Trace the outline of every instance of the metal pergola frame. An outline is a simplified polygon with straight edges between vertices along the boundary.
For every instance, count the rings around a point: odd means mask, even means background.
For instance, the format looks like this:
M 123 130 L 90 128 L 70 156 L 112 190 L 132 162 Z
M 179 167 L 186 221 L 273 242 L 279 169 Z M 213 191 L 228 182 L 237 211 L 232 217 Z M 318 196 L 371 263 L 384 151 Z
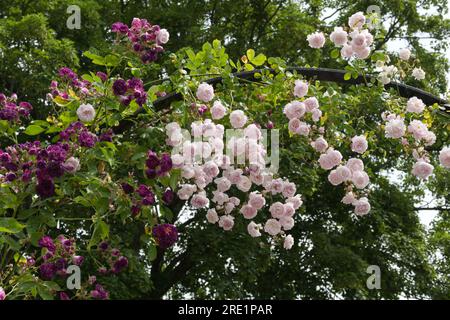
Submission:
M 303 75 L 306 79 L 310 79 L 347 84 L 365 85 L 375 77 L 369 75 L 364 76 L 360 75 L 356 78 L 345 80 L 344 77 L 347 71 L 337 69 L 323 68 L 290 67 L 285 70 Z M 441 111 L 450 115 L 450 103 L 447 101 L 418 88 L 397 82 L 393 82 L 384 85 L 385 89 L 395 89 L 401 97 L 409 98 L 415 96 L 421 99 L 427 106 L 436 103 L 440 106 Z M 152 103 L 156 110 L 160 110 L 170 105 L 172 102 L 180 100 L 183 98 L 181 93 L 171 93 L 157 99 Z M 254 82 L 260 81 L 255 76 L 256 73 L 261 73 L 264 71 L 268 71 L 274 74 L 277 72 L 273 69 L 268 68 L 264 69 L 257 69 L 250 71 L 232 73 L 234 77 Z M 121 121 L 119 125 L 113 131 L 117 133 L 121 133 L 125 131 L 133 124 L 132 120 L 126 119 Z M 214 86 L 223 81 L 223 77 L 216 77 L 203 81 Z M 136 111 L 135 116 L 143 112 L 142 108 Z

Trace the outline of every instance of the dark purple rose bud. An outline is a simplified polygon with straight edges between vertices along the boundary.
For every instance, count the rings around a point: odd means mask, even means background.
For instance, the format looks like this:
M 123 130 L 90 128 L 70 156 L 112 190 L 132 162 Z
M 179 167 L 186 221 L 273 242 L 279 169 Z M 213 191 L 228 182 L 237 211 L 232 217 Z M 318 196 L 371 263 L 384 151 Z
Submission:
M 157 171 L 154 169 L 147 169 L 146 172 L 147 177 L 150 179 L 154 179 L 157 175 Z
M 94 299 L 105 300 L 109 298 L 109 294 L 100 284 L 96 284 L 95 288 L 96 289 L 91 291 L 91 295 Z
M 160 163 L 160 161 L 157 155 L 154 151 L 150 150 L 149 150 L 147 154 L 146 166 L 151 169 L 155 169 Z
M 99 72 L 96 73 L 96 74 L 103 82 L 107 81 L 107 75 L 104 73 L 99 71 Z
M 84 257 L 82 256 L 74 256 L 72 259 L 73 264 L 79 266 L 81 266 L 84 260 Z
M 38 245 L 41 247 L 46 248 L 51 252 L 55 252 L 56 248 L 55 243 L 54 245 L 53 239 L 49 236 L 44 236 L 38 241 Z
M 58 259 L 55 263 L 56 269 L 57 271 L 58 269 L 58 271 L 67 269 L 68 264 L 66 260 L 63 258 Z
M 126 257 L 122 256 L 115 261 L 112 271 L 115 273 L 118 273 L 122 271 L 122 270 L 128 266 L 128 260 Z
M 118 96 L 120 95 L 124 95 L 126 92 L 128 88 L 127 89 L 127 84 L 125 80 L 121 79 L 119 79 L 114 82 L 112 87 L 113 89 L 114 94 Z
M 145 205 L 151 205 L 155 204 L 155 198 L 153 193 L 151 191 L 149 195 L 147 195 L 144 199 L 143 197 L 142 204 Z
M 162 198 L 162 200 L 167 204 L 171 204 L 173 201 L 175 197 L 175 193 L 169 188 L 163 193 Z
M 59 296 L 60 300 L 70 300 L 70 299 L 67 293 L 63 292 L 59 292 Z
M 122 183 L 121 186 L 123 191 L 127 194 L 132 194 L 134 191 L 134 189 L 130 184 L 126 183 Z
M 107 242 L 102 242 L 99 244 L 99 248 L 103 251 L 107 250 L 109 246 Z
M 153 227 L 152 232 L 156 242 L 160 247 L 164 249 L 168 248 L 174 244 L 178 239 L 178 233 L 177 229 L 174 225 L 170 224 L 160 224 Z
M 15 179 L 16 181 L 17 175 L 15 173 L 9 172 L 11 173 L 7 173 L 6 176 L 6 180 L 10 182 L 14 181 Z
M 36 186 L 36 191 L 38 195 L 42 198 L 47 198 L 53 196 L 55 193 L 55 187 L 52 180 L 48 179 L 46 179 L 39 181 L 39 182 Z
M 150 188 L 145 185 L 142 184 L 138 187 L 137 192 L 140 196 L 144 198 L 145 197 L 149 196 L 151 193 Z
M 267 129 L 273 129 L 274 127 L 274 123 L 272 121 L 268 121 L 266 125 Z
M 161 165 L 160 163 L 161 171 L 163 172 L 167 172 L 171 170 L 173 165 L 172 162 L 171 156 L 169 154 L 165 153 L 161 155 Z
M 55 264 L 51 263 L 45 263 L 40 266 L 39 270 L 41 278 L 42 278 L 45 280 L 51 280 L 55 275 L 57 270 Z

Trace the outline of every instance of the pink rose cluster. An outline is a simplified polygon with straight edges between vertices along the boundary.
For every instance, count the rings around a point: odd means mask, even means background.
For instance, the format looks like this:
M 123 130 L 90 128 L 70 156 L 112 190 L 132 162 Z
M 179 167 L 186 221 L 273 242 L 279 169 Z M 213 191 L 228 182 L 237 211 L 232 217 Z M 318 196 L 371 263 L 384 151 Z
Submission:
M 18 95 L 14 94 L 9 97 L 2 93 L 0 93 L 0 120 L 6 120 L 12 122 L 19 122 L 21 118 L 25 118 L 29 117 L 32 108 L 31 104 L 27 102 L 23 102 L 17 103 L 17 96 Z
M 130 27 L 121 22 L 117 22 L 112 25 L 112 31 L 118 35 L 118 39 L 122 40 L 126 39 L 126 41 L 130 47 L 140 58 L 143 63 L 147 63 L 156 61 L 158 57 L 158 54 L 164 51 L 163 45 L 169 41 L 169 32 L 165 29 L 160 28 L 160 26 L 151 24 L 145 19 L 134 18 Z
M 404 121 L 406 120 L 397 114 L 383 112 L 382 118 L 385 122 L 385 136 L 388 138 L 399 139 L 403 145 L 408 147 L 407 149 L 412 151 L 412 154 L 416 162 L 413 166 L 411 173 L 418 178 L 425 180 L 433 173 L 434 169 L 433 165 L 430 164 L 429 155 L 425 148 L 434 144 L 436 140 L 436 135 L 428 129 L 427 125 L 421 121 L 416 119 L 411 120 L 409 124 Z M 425 108 L 425 104 L 421 100 L 416 97 L 412 97 L 407 101 L 406 111 L 410 113 L 421 114 Z
M 350 58 L 355 57 L 359 59 L 365 59 L 369 57 L 371 51 L 370 47 L 373 43 L 373 36 L 368 29 L 363 29 L 366 23 L 366 18 L 362 12 L 358 12 L 349 17 L 348 24 L 349 28 L 347 32 L 343 27 L 335 27 L 333 32 L 330 35 L 330 40 L 338 47 L 342 47 L 341 52 L 341 56 L 344 58 Z M 317 32 L 306 36 L 310 47 L 315 48 L 320 48 L 324 46 L 325 42 L 325 35 L 321 32 Z
M 183 181 L 179 186 L 177 194 L 181 200 L 189 201 L 190 205 L 196 209 L 207 209 L 206 218 L 208 222 L 216 224 L 225 231 L 233 230 L 236 219 L 241 215 L 246 219 L 250 220 L 247 230 L 252 237 L 261 236 L 261 230 L 279 241 L 283 240 L 283 247 L 290 249 L 293 244 L 293 238 L 285 233 L 294 226 L 293 214 L 303 204 L 300 195 L 296 195 L 296 189 L 295 184 L 280 178 L 275 178 L 271 172 L 265 168 L 265 160 L 266 150 L 262 142 L 263 135 L 258 125 L 252 124 L 245 126 L 248 120 L 244 112 L 240 110 L 236 110 L 230 113 L 230 126 L 239 129 L 235 135 L 228 139 L 227 144 L 223 143 L 224 133 L 224 125 L 216 124 L 210 118 L 192 123 L 190 132 L 182 129 L 176 122 L 166 125 L 167 143 L 173 147 L 172 156 L 172 161 L 175 168 L 180 168 Z M 270 206 L 271 217 L 267 219 L 257 213 L 267 206 L 266 194 L 281 200 Z M 238 158 L 238 164 L 232 165 L 232 159 Z M 253 219 L 262 220 L 266 223 L 256 223 Z M 240 157 L 249 161 L 239 161 Z M 192 135 L 195 141 L 189 140 Z M 227 153 L 223 154 L 226 147 Z

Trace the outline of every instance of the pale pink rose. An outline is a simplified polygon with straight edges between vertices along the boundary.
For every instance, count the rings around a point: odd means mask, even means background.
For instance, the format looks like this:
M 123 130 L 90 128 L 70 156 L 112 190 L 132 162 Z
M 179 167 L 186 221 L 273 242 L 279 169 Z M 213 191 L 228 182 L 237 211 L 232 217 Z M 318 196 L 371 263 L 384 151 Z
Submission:
M 224 203 L 229 201 L 229 198 L 227 194 L 216 190 L 217 191 L 213 191 L 213 196 L 212 200 L 213 202 L 218 204 L 219 205 L 223 205 Z
M 252 173 L 250 174 L 250 178 L 252 182 L 252 183 L 259 186 L 262 185 L 263 181 L 263 177 L 264 178 L 262 174 L 261 173 L 257 173 L 257 174 Z
M 212 119 L 219 120 L 217 119 L 221 119 L 225 116 L 226 112 L 226 109 L 221 102 L 222 101 L 216 100 L 218 101 L 215 101 L 211 109 L 211 113 Z
M 312 119 L 314 122 L 318 122 L 322 116 L 322 111 L 319 109 L 314 109 L 311 114 L 312 114 Z
M 289 250 L 293 247 L 294 242 L 294 238 L 290 235 L 287 235 L 284 240 L 284 241 L 283 245 L 284 249 Z
M 351 36 L 352 36 L 352 40 L 350 43 L 354 52 L 361 50 L 366 47 L 367 43 L 366 42 L 366 37 L 364 34 L 360 33 L 352 33 Z
M 361 31 L 361 35 L 362 34 L 365 36 L 366 40 L 366 45 L 369 46 L 373 44 L 373 39 L 374 41 L 373 35 L 368 31 L 370 30 L 365 29 Z
M 265 198 L 259 193 L 257 192 L 251 192 L 249 196 L 249 204 L 253 207 L 258 210 L 264 207 L 264 206 L 266 202 Z
M 191 165 L 184 165 L 182 168 L 182 177 L 186 179 L 191 179 L 195 176 L 195 172 Z
M 407 48 L 402 48 L 401 50 L 400 48 L 399 55 L 400 59 L 405 60 L 405 61 L 409 60 L 411 55 L 411 51 Z
M 318 109 L 319 107 L 319 103 L 316 97 L 310 97 L 306 99 L 305 99 L 303 103 L 304 103 L 305 107 L 307 112 L 311 112 L 315 109 Z
M 197 90 L 196 95 L 198 99 L 204 102 L 208 102 L 212 100 L 214 97 L 214 87 L 204 82 L 200 84 Z
M 329 173 L 328 178 L 329 182 L 333 185 L 336 186 L 342 183 L 343 181 L 342 177 L 339 174 L 336 170 L 333 170 Z
M 252 183 L 250 179 L 246 176 L 241 176 L 240 180 L 239 181 L 236 186 L 237 186 L 237 188 L 243 192 L 247 192 L 251 189 Z
M 414 138 L 417 140 L 425 139 L 426 136 L 427 138 L 428 133 L 428 129 L 426 125 L 422 122 L 418 120 L 412 120 L 409 125 L 408 128 L 408 132 L 413 134 Z
M 422 160 L 418 160 L 413 166 L 412 170 L 412 174 L 417 177 L 424 180 L 426 179 L 433 173 L 434 167 L 430 164 Z
M 217 178 L 213 181 L 216 183 L 218 191 L 223 192 L 225 192 L 229 190 L 231 186 L 231 182 L 225 177 L 219 177 L 221 178 Z
M 370 203 L 369 203 L 367 198 L 366 197 L 362 197 L 354 202 L 353 204 L 354 206 L 354 210 L 356 215 L 361 216 L 365 215 L 369 212 L 371 208 Z
M 369 57 L 370 53 L 370 48 L 368 47 L 364 47 L 356 50 L 354 49 L 355 56 L 360 59 L 365 59 Z
M 327 152 L 319 157 L 319 163 L 322 168 L 326 170 L 329 170 L 338 165 L 339 165 L 342 160 L 342 154 L 338 151 L 331 148 L 329 148 Z
M 203 124 L 201 121 L 191 122 L 191 133 L 193 136 L 194 137 L 202 137 L 203 135 Z
M 272 193 L 274 195 L 278 193 L 281 193 L 283 190 L 284 185 L 284 181 L 280 178 L 276 179 L 273 179 L 270 184 L 270 190 Z
M 368 143 L 365 137 L 366 136 L 361 135 L 359 136 L 354 136 L 352 139 L 352 143 L 351 147 L 352 151 L 362 154 L 366 151 L 368 147 Z
M 224 207 L 226 213 L 229 214 L 233 211 L 236 206 L 231 202 L 227 202 Z
M 342 199 L 341 202 L 345 204 L 351 204 L 355 202 L 356 200 L 355 196 L 352 192 L 348 192 Z
M 235 128 L 242 128 L 245 124 L 247 121 L 247 117 L 242 110 L 236 110 L 230 113 L 230 122 L 234 129 Z
M 249 124 L 244 130 L 244 136 L 255 141 L 260 140 L 262 137 L 262 133 L 259 127 L 254 124 Z
M 283 229 L 287 231 L 292 229 L 294 226 L 295 222 L 293 218 L 291 217 L 284 216 L 280 218 L 279 221 Z
M 284 214 L 284 205 L 280 202 L 275 202 L 270 206 L 269 210 L 273 218 L 281 218 Z
M 297 133 L 300 135 L 304 136 L 308 136 L 310 131 L 310 125 L 304 122 L 301 122 L 297 130 Z M 319 111 L 321 110 L 316 109 Z
M 264 229 L 264 231 L 268 233 L 273 236 L 274 236 L 281 232 L 281 226 L 279 222 L 275 219 L 268 219 L 265 224 Z
M 253 237 L 260 237 L 261 235 L 260 231 L 261 227 L 260 225 L 255 223 L 255 222 L 252 221 L 248 224 L 247 229 L 247 230 L 250 236 Z
M 206 217 L 208 222 L 214 224 L 218 222 L 219 220 L 218 214 L 217 213 L 215 209 L 209 209 L 207 212 Z
M 336 168 L 337 175 L 338 174 L 342 181 L 347 181 L 351 179 L 352 175 L 352 171 L 346 166 L 343 166 L 341 165 Z
M 366 19 L 363 13 L 362 12 L 358 12 L 349 17 L 348 22 L 349 27 L 352 29 L 360 29 L 365 24 L 366 20 Z
M 96 113 L 95 110 L 91 104 L 81 104 L 77 110 L 76 112 L 79 119 L 83 122 L 90 122 L 94 120 L 95 118 Z
M 188 200 L 197 189 L 198 188 L 194 185 L 186 184 L 182 184 L 180 188 L 177 193 L 178 197 L 182 200 Z
M 243 214 L 244 218 L 249 219 L 253 219 L 257 214 L 257 209 L 248 204 L 246 204 L 241 207 L 240 212 Z
M 321 32 L 317 32 L 307 36 L 307 40 L 311 48 L 321 48 L 324 46 L 325 42 L 325 37 L 323 33 Z
M 302 97 L 306 95 L 308 91 L 308 87 L 309 87 L 307 82 L 300 80 L 295 80 L 294 95 L 294 96 L 298 97 Z
M 282 193 L 285 198 L 293 197 L 295 195 L 296 189 L 296 185 L 293 183 L 289 182 L 285 182 L 283 185 L 283 188 Z
M 440 152 L 439 156 L 439 160 L 441 165 L 446 168 L 450 168 L 450 148 L 448 147 L 444 147 Z
M 405 134 L 406 128 L 405 124 L 402 118 L 398 117 L 399 118 L 391 118 L 387 123 L 385 127 L 385 136 L 388 138 L 392 138 L 396 139 L 401 138 Z
M 344 58 L 350 58 L 352 57 L 354 52 L 353 51 L 352 46 L 345 43 L 340 52 L 343 59 Z
M 413 113 L 418 113 L 418 114 L 422 113 L 425 108 L 425 105 L 422 100 L 416 97 L 411 97 L 407 102 L 407 111 Z
M 230 215 L 224 215 L 220 217 L 219 222 L 219 226 L 224 229 L 222 230 L 228 231 L 232 229 L 234 225 L 234 217 Z
M 330 35 L 330 40 L 337 46 L 343 46 L 346 42 L 347 44 L 347 37 L 348 35 L 346 31 L 344 31 L 342 27 L 335 27 L 333 32 Z
M 235 197 L 231 197 L 230 196 L 229 201 L 235 205 L 236 206 L 237 206 L 241 203 L 240 202 L 239 198 Z
M 203 193 L 194 194 L 190 202 L 193 207 L 198 209 L 199 208 L 204 208 L 208 206 L 209 202 L 208 198 Z
M 298 194 L 297 196 L 291 197 L 286 200 L 287 203 L 292 203 L 293 206 L 295 210 L 296 210 L 302 206 L 303 202 L 301 198 L 301 195 Z
M 425 79 L 425 72 L 420 68 L 414 68 L 412 72 L 412 76 L 417 80 L 421 80 Z
M 362 171 L 355 171 L 357 172 L 353 172 L 352 179 L 353 184 L 359 189 L 364 189 L 369 183 L 369 177 L 366 172 Z
M 350 158 L 347 162 L 346 167 L 348 167 L 352 172 L 363 171 L 364 169 L 364 164 L 362 160 L 355 158 Z
M 206 175 L 213 178 L 214 177 L 216 177 L 219 173 L 219 169 L 217 165 L 214 161 L 209 161 L 203 165 L 203 170 Z
M 321 153 L 325 152 L 328 147 L 328 143 L 327 142 L 323 137 L 320 137 L 311 143 L 311 146 L 317 151 Z
M 306 108 L 304 103 L 298 101 L 294 101 L 285 105 L 283 112 L 286 116 L 288 119 L 301 118 L 303 117 L 306 111 Z
M 302 123 L 299 119 L 295 118 L 294 118 L 290 120 L 288 124 L 288 128 L 291 133 L 298 133 L 298 131 Z
M 80 168 L 80 164 L 79 159 L 74 157 L 70 157 L 64 162 L 63 167 L 65 170 L 66 171 L 70 173 L 73 173 L 77 172 Z
M 234 169 L 229 172 L 228 178 L 232 184 L 238 184 L 241 179 L 243 173 L 242 169 Z
M 284 211 L 283 216 L 286 217 L 291 217 L 293 216 L 295 212 L 294 203 L 290 202 L 286 202 L 288 203 L 283 204 Z
M 174 168 L 182 168 L 185 160 L 183 156 L 179 154 L 175 154 L 171 156 L 171 158 L 173 165 Z
M 424 137 L 425 145 L 425 146 L 429 146 L 433 145 L 436 141 L 436 136 L 432 131 L 428 131 L 427 135 Z
M 160 29 L 160 30 L 156 32 L 156 39 L 158 44 L 166 44 L 169 40 L 170 35 L 168 31 L 165 29 Z

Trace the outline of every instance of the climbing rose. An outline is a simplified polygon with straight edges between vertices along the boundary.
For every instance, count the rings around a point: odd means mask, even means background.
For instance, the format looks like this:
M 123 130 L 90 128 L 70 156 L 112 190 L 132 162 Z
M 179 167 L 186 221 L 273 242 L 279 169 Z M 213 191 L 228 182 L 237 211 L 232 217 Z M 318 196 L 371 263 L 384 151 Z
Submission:
M 421 80 L 425 79 L 425 72 L 420 68 L 414 68 L 412 72 L 412 76 L 417 80 Z
M 159 224 L 152 228 L 152 233 L 157 243 L 160 247 L 164 249 L 168 248 L 174 244 L 178 239 L 178 231 L 177 229 L 174 225 L 170 224 Z
M 284 207 L 282 203 L 280 202 L 275 202 L 270 206 L 269 210 L 273 218 L 281 218 L 284 214 Z
M 409 99 L 407 103 L 407 111 L 413 113 L 418 113 L 418 114 L 422 113 L 425 107 L 425 105 L 422 100 L 416 97 L 413 97 Z
M 364 189 L 369 183 L 369 177 L 366 172 L 362 171 L 355 171 L 357 172 L 353 172 L 352 179 L 353 184 L 359 189 Z
M 348 22 L 349 27 L 352 29 L 359 29 L 365 24 L 366 20 L 366 19 L 363 13 L 362 12 L 358 12 L 349 17 Z
M 301 102 L 297 101 L 293 101 L 293 102 L 287 104 L 284 108 L 283 112 L 286 116 L 287 118 L 291 120 L 295 118 L 302 118 L 306 111 L 305 104 Z
M 219 219 L 216 210 L 213 208 L 208 210 L 206 216 L 208 222 L 214 224 L 219 221 Z
M 337 46 L 343 46 L 346 42 L 347 44 L 347 37 L 348 35 L 346 31 L 344 31 L 342 27 L 335 27 L 333 32 L 330 35 L 330 40 Z
M 220 217 L 219 222 L 219 226 L 225 230 L 226 231 L 228 231 L 232 229 L 234 225 L 234 217 L 229 215 L 224 215 Z
M 366 136 L 361 135 L 360 136 L 356 136 L 352 138 L 352 145 L 351 147 L 352 151 L 362 154 L 366 151 L 368 147 L 368 143 L 365 137 Z
M 257 214 L 257 209 L 248 204 L 246 204 L 241 207 L 240 212 L 243 214 L 244 218 L 249 219 L 253 219 Z
M 347 167 L 353 172 L 359 171 L 363 171 L 364 169 L 364 165 L 362 160 L 360 159 L 354 158 L 350 158 L 347 162 L 346 167 Z
M 74 157 L 70 157 L 64 162 L 63 166 L 66 171 L 70 173 L 74 173 L 80 169 L 80 164 L 79 159 Z
M 214 88 L 210 85 L 206 83 L 201 83 L 198 87 L 196 94 L 197 98 L 202 101 L 204 102 L 208 102 L 212 100 L 214 97 Z
M 212 119 L 218 120 L 224 117 L 226 113 L 226 109 L 225 108 L 221 102 L 217 100 L 218 101 L 215 101 L 211 110 Z
M 253 207 L 258 210 L 264 207 L 265 203 L 266 203 L 265 198 L 261 194 L 256 192 L 252 192 L 249 196 L 249 204 Z
M 260 237 L 261 235 L 260 230 L 259 232 L 260 227 L 259 225 L 252 221 L 248 224 L 247 229 L 247 230 L 250 236 L 253 237 Z
M 321 154 L 319 158 L 319 163 L 322 169 L 329 170 L 338 165 L 339 165 L 342 160 L 342 154 L 338 151 L 330 148 L 325 154 Z
M 90 122 L 94 120 L 96 112 L 95 111 L 95 110 L 91 104 L 81 104 L 77 110 L 77 115 L 81 122 Z
M 450 168 L 450 147 L 444 147 L 440 152 L 439 156 L 439 160 L 441 165 L 446 168 Z
M 295 83 L 294 92 L 294 96 L 298 97 L 302 97 L 306 95 L 308 91 L 308 87 L 309 87 L 307 82 L 300 80 L 296 80 Z
M 284 244 L 283 245 L 284 249 L 289 250 L 291 249 L 294 243 L 294 237 L 293 239 L 292 235 L 287 235 L 284 240 Z
M 245 124 L 247 121 L 247 117 L 242 110 L 234 110 L 230 115 L 230 122 L 234 129 L 235 128 L 242 128 Z
M 169 36 L 170 36 L 169 32 L 165 29 L 160 29 L 156 34 L 156 39 L 159 44 L 166 44 L 169 40 Z
M 325 42 L 325 37 L 323 33 L 321 32 L 317 32 L 307 36 L 307 40 L 311 48 L 321 48 L 324 46 Z
M 281 226 L 279 222 L 275 219 L 268 219 L 265 224 L 264 228 L 265 232 L 266 232 L 273 236 L 277 235 L 281 230 Z
M 0 289 L 0 300 L 5 300 L 6 296 L 6 294 L 3 288 L 1 286 Z
M 430 164 L 422 160 L 418 160 L 413 166 L 412 170 L 412 174 L 417 177 L 426 180 L 433 172 L 434 167 Z
M 311 146 L 317 151 L 321 153 L 325 151 L 328 147 L 328 143 L 327 142 L 323 137 L 320 137 L 315 140 L 316 141 L 311 142 Z
M 407 48 L 402 48 L 401 50 L 400 48 L 399 55 L 400 59 L 405 60 L 405 61 L 409 60 L 409 59 L 411 55 L 411 51 Z
M 369 212 L 371 208 L 370 203 L 369 203 L 367 198 L 363 197 L 357 200 L 353 203 L 355 208 L 354 209 L 356 214 L 360 216 L 365 215 Z
M 348 192 L 342 199 L 341 202 L 345 204 L 351 204 L 356 201 L 356 199 L 353 193 L 352 192 Z
M 405 124 L 402 118 L 398 117 L 399 118 L 394 118 L 389 120 L 387 123 L 385 127 L 385 136 L 388 138 L 392 138 L 396 139 L 400 138 L 405 134 L 406 128 Z
M 329 182 L 333 185 L 336 186 L 342 183 L 343 181 L 342 177 L 341 177 L 337 171 L 338 170 L 333 170 L 329 173 L 328 178 Z

